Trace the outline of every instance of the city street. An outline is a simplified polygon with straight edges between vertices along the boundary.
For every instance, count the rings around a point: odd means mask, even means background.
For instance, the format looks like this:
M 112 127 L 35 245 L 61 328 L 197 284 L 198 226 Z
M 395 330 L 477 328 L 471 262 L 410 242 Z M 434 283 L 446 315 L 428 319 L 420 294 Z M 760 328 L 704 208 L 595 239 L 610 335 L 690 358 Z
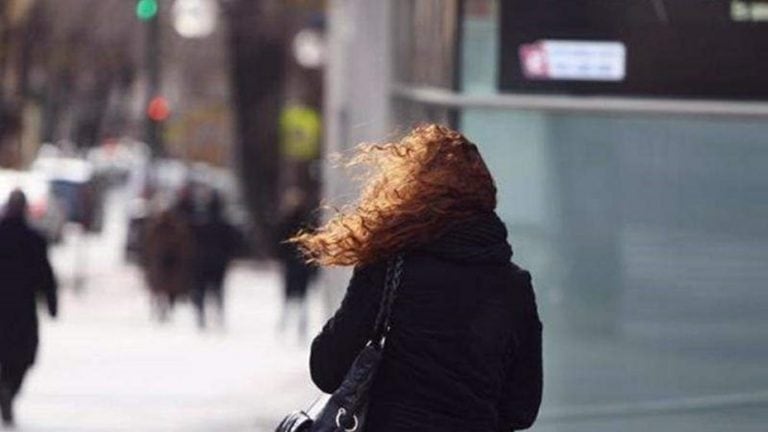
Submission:
M 77 244 L 75 235 L 51 252 L 60 283 L 60 318 L 54 322 L 41 313 L 41 345 L 37 364 L 31 372 L 17 405 L 18 429 L 25 432 L 144 431 L 269 431 L 286 411 L 310 402 L 317 393 L 308 378 L 306 345 L 289 336 L 281 337 L 276 332 L 281 303 L 279 278 L 275 268 L 255 268 L 247 264 L 236 264 L 227 282 L 229 308 L 225 330 L 212 327 L 202 333 L 197 330 L 191 305 L 187 302 L 178 306 L 171 322 L 162 325 L 150 320 L 148 299 L 138 269 L 122 263 L 121 198 L 112 195 L 106 230 L 102 236 L 89 238 Z M 84 284 L 78 292 L 74 290 L 77 266 L 84 268 Z M 314 324 L 320 320 L 319 299 L 312 299 Z M 81 250 L 79 265 L 75 251 Z
M 532 432 L 768 432 L 768 60 L 768 0 L 580 1 L 489 0 L 431 1 L 81 0 L 0 0 L 0 432 L 15 422 L 21 432 L 271 432 L 287 413 L 312 406 L 321 394 L 309 378 L 310 343 L 345 296 L 354 270 L 402 254 L 406 259 L 396 294 L 367 296 L 393 300 L 387 349 L 379 386 L 367 400 L 415 414 L 440 432 L 471 429 L 490 416 L 489 428 L 503 430 L 509 409 L 522 410 Z M 330 335 L 332 351 L 363 339 L 364 325 L 342 326 Z M 509 245 L 513 264 L 529 272 L 542 333 L 540 345 L 526 279 L 504 273 Z M 397 409 L 384 410 L 356 432 L 404 423 Z M 291 237 L 323 269 L 309 269 L 283 240 Z M 351 295 L 339 315 L 368 310 Z M 213 296 L 204 316 L 197 314 L 202 292 Z M 47 252 L 58 283 L 58 310 L 51 273 L 42 255 Z M 318 366 L 315 375 L 339 376 L 333 367 Z M 224 314 L 215 308 L 223 285 Z M 48 251 L 30 226 L 49 241 Z

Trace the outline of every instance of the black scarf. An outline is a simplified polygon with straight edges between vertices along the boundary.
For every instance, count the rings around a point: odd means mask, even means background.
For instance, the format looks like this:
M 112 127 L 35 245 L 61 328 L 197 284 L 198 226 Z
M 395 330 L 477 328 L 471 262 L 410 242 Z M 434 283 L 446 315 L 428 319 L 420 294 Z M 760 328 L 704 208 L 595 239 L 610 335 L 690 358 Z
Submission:
M 503 264 L 509 262 L 513 254 L 512 249 L 507 240 L 507 231 L 505 225 L 495 213 L 486 213 L 453 226 L 433 241 L 421 246 L 415 249 L 428 252 L 439 257 L 455 261 L 469 263 L 494 263 Z

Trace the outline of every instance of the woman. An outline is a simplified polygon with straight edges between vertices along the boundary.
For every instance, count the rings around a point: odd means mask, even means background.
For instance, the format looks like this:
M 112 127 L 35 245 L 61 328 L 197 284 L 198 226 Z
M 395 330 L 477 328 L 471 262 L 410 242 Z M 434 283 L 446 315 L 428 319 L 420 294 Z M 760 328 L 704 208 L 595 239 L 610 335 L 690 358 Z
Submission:
M 416 128 L 398 143 L 362 147 L 351 163 L 368 167 L 365 185 L 358 203 L 313 233 L 303 233 L 293 238 L 310 260 L 321 265 L 355 265 L 355 269 L 342 305 L 312 343 L 310 365 L 313 381 L 325 392 L 335 391 L 372 330 L 384 282 L 387 258 L 402 253 L 405 260 L 404 274 L 396 298 L 383 360 L 371 389 L 365 432 L 473 431 L 482 432 L 526 429 L 535 421 L 542 395 L 541 330 L 529 273 L 510 262 L 512 251 L 506 239 L 507 231 L 495 213 L 496 193 L 494 182 L 476 146 L 459 133 L 442 126 L 428 125 Z

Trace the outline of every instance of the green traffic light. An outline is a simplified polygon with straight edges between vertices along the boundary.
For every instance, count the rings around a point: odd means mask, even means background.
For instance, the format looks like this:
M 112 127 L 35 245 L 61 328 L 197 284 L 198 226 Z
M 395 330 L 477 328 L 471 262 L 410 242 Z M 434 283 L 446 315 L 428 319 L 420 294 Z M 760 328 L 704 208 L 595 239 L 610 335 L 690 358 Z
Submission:
M 136 7 L 136 14 L 139 19 L 143 21 L 149 20 L 153 18 L 157 15 L 158 9 L 158 4 L 157 0 L 139 0 Z

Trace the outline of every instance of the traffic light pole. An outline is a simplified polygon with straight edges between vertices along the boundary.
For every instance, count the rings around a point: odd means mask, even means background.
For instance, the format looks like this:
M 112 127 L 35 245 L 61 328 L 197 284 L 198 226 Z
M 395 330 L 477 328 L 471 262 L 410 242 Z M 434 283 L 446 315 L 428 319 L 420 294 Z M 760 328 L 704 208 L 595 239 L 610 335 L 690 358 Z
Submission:
M 162 127 L 162 122 L 152 119 L 146 111 L 153 99 L 160 93 L 161 83 L 161 75 L 160 48 L 161 44 L 160 23 L 160 14 L 158 13 L 144 22 L 145 28 L 145 70 L 147 81 L 144 107 L 145 139 L 151 150 L 153 157 L 163 156 Z

